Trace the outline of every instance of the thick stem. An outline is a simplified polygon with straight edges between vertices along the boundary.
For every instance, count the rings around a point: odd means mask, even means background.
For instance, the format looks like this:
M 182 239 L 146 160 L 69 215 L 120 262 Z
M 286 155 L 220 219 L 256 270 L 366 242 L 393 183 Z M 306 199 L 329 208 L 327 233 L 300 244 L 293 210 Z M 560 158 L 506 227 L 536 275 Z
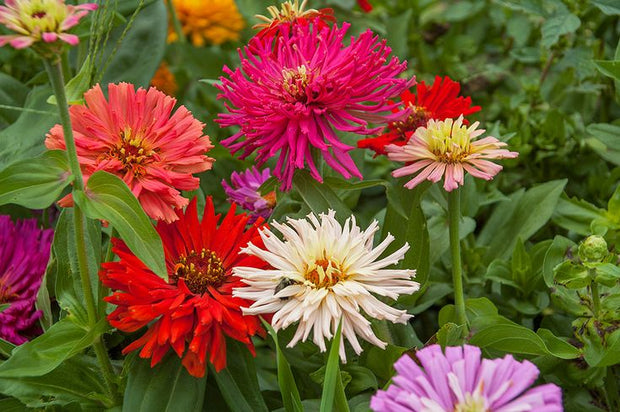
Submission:
M 48 73 L 54 92 L 62 124 L 67 155 L 71 171 L 74 176 L 74 183 L 73 192 L 83 191 L 84 187 L 82 175 L 78 159 L 66 97 L 62 69 L 60 62 L 51 62 L 44 60 L 45 67 Z M 88 256 L 86 248 L 87 242 L 85 229 L 86 225 L 86 218 L 76 203 L 74 207 L 74 222 L 76 251 L 79 275 L 87 311 L 89 329 L 93 330 L 97 322 L 97 308 L 90 281 L 88 262 Z M 120 404 L 120 399 L 114 377 L 114 371 L 105 346 L 101 339 L 97 339 L 93 344 L 110 396 L 116 405 Z
M 464 325 L 467 331 L 467 320 L 465 310 L 462 269 L 461 260 L 459 228 L 461 219 L 460 202 L 460 192 L 458 188 L 448 193 L 449 236 L 452 264 L 453 288 L 454 286 L 456 320 L 459 325 Z
M 53 63 L 44 59 L 45 68 L 48 73 L 55 97 L 63 129 L 64 137 L 69 164 L 71 171 L 74 177 L 74 190 L 82 191 L 84 186 L 83 179 L 78 159 L 68 108 L 64 86 L 62 68 L 59 62 Z

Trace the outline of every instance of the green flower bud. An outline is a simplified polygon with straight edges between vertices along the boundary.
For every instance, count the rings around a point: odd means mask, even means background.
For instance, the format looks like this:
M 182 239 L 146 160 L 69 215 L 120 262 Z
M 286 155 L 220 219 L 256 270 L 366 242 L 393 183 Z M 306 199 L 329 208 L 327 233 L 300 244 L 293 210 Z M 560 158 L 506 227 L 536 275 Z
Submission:
M 608 248 L 607 243 L 603 237 L 596 235 L 592 235 L 585 239 L 580 245 L 578 251 L 579 256 L 582 261 L 587 262 L 599 262 L 603 260 L 608 254 Z

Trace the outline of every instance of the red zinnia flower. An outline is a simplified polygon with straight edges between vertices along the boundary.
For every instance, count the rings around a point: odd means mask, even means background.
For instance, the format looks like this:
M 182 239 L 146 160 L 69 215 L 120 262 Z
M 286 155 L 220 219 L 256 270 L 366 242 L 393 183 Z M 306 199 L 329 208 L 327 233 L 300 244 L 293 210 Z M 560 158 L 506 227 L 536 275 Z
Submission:
M 466 116 L 481 110 L 480 106 L 471 106 L 471 98 L 459 96 L 460 84 L 447 77 L 436 76 L 433 84 L 429 88 L 423 81 L 417 84 L 416 95 L 407 90 L 401 94 L 402 105 L 400 111 L 410 109 L 410 114 L 402 120 L 389 124 L 388 132 L 377 137 L 365 139 L 358 141 L 358 148 L 369 148 L 379 154 L 386 154 L 385 147 L 391 143 L 403 147 L 418 127 L 426 126 L 429 120 L 444 120 L 450 118 L 457 118 L 461 115 Z M 465 119 L 465 124 L 469 123 Z
M 244 285 L 238 277 L 232 275 L 232 269 L 237 266 L 265 268 L 266 264 L 261 259 L 245 254 L 239 254 L 239 250 L 250 242 L 263 244 L 258 230 L 263 227 L 262 218 L 245 230 L 249 217 L 244 214 L 236 215 L 234 203 L 218 228 L 219 215 L 215 215 L 212 199 L 208 197 L 202 221 L 198 218 L 195 198 L 184 213 L 177 211 L 179 220 L 169 224 L 160 221 L 156 228 L 163 240 L 168 276 L 167 282 L 148 269 L 119 239 L 113 239 L 114 245 L 113 251 L 120 257 L 120 261 L 105 263 L 100 274 L 103 284 L 117 291 L 104 300 L 118 306 L 108 317 L 110 325 L 126 332 L 133 332 L 148 325 L 147 333 L 123 349 L 123 354 L 141 348 L 140 357 L 151 358 L 151 366 L 157 364 L 171 348 L 183 359 L 182 363 L 192 376 L 204 377 L 207 356 L 218 372 L 226 366 L 226 335 L 243 343 L 255 354 L 250 336 L 264 333 L 256 316 L 243 316 L 240 306 L 248 306 L 252 303 L 232 296 L 232 290 Z
M 369 13 L 371 10 L 372 12 L 373 7 L 368 0 L 358 0 L 357 2 L 360 7 L 364 12 Z
M 170 222 L 177 219 L 174 209 L 186 206 L 189 201 L 180 195 L 180 190 L 190 191 L 199 188 L 199 179 L 191 175 L 210 169 L 214 160 L 204 154 L 212 147 L 209 137 L 203 134 L 204 124 L 197 120 L 183 105 L 175 109 L 176 100 L 154 88 L 135 90 L 131 83 L 108 84 L 108 98 L 107 101 L 100 86 L 96 85 L 84 94 L 85 104 L 70 106 L 70 114 L 78 157 L 85 180 L 99 169 L 118 176 L 126 183 L 151 218 Z M 62 125 L 55 125 L 48 134 L 45 143 L 48 149 L 66 149 Z M 68 206 L 72 203 L 69 198 L 61 199 L 61 206 Z

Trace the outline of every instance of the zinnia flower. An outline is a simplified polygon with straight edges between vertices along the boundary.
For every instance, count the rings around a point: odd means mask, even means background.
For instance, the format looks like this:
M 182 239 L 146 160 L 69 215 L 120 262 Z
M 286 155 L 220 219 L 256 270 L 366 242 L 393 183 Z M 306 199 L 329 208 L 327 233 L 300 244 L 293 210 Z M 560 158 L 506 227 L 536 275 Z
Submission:
M 375 336 L 369 320 L 361 314 L 360 309 L 373 319 L 386 319 L 395 323 L 406 323 L 411 316 L 404 310 L 395 309 L 375 297 L 372 293 L 395 299 L 401 294 L 411 294 L 419 289 L 419 284 L 410 279 L 415 275 L 415 270 L 384 269 L 401 260 L 409 248 L 408 244 L 386 257 L 378 259 L 395 237 L 390 235 L 373 249 L 373 238 L 379 227 L 375 220 L 364 232 L 357 226 L 353 215 L 342 225 L 334 218 L 335 212 L 331 210 L 326 214 L 321 214 L 318 218 L 312 213 L 305 219 L 288 219 L 286 224 L 272 223 L 273 227 L 280 231 L 284 237 L 284 242 L 267 229 L 260 231 L 264 246 L 252 242 L 242 251 L 266 261 L 272 268 L 236 267 L 233 273 L 242 278 L 247 287 L 234 289 L 233 295 L 255 302 L 247 309 L 242 309 L 245 314 L 273 313 L 272 324 L 275 330 L 283 329 L 298 321 L 296 332 L 287 347 L 292 347 L 300 340 L 305 341 L 312 331 L 314 342 L 322 351 L 326 351 L 325 338 L 331 339 L 342 321 L 342 333 L 357 354 L 362 352 L 357 336 L 383 349 L 387 344 Z M 345 362 L 344 338 L 340 343 L 340 357 Z
M 120 261 L 104 263 L 100 276 L 103 283 L 117 292 L 104 300 L 118 306 L 108 317 L 110 325 L 126 332 L 133 332 L 148 325 L 147 333 L 123 349 L 124 354 L 140 348 L 139 357 L 151 359 L 151 366 L 156 365 L 171 348 L 182 359 L 182 363 L 192 376 L 200 377 L 204 376 L 207 357 L 218 372 L 226 366 L 226 336 L 244 343 L 254 355 L 254 348 L 250 337 L 263 331 L 256 316 L 243 316 L 240 307 L 249 303 L 232 295 L 232 288 L 242 286 L 241 280 L 232 274 L 232 269 L 239 265 L 260 268 L 266 265 L 255 257 L 239 253 L 240 248 L 247 245 L 249 241 L 262 245 L 258 230 L 262 225 L 260 221 L 245 229 L 248 218 L 245 214 L 235 215 L 235 204 L 231 207 L 219 226 L 220 215 L 216 215 L 210 196 L 206 202 L 203 218 L 199 222 L 195 198 L 184 213 L 178 211 L 179 220 L 170 224 L 159 222 L 156 228 L 163 240 L 168 276 L 167 280 L 160 278 L 133 255 L 121 240 L 115 238 L 113 251 L 119 256 Z
M 444 176 L 444 189 L 449 192 L 463 184 L 465 171 L 478 178 L 491 180 L 503 167 L 485 159 L 515 158 L 519 153 L 500 148 L 507 145 L 494 137 L 489 136 L 477 141 L 473 140 L 485 132 L 484 128 L 476 131 L 479 121 L 468 127 L 463 124 L 462 114 L 456 121 L 449 119 L 442 121 L 429 120 L 426 127 L 418 127 L 405 146 L 389 145 L 385 148 L 389 159 L 406 162 L 407 165 L 392 172 L 393 177 L 399 177 L 418 173 L 416 177 L 406 183 L 405 187 L 411 189 L 426 179 L 436 183 Z
M 153 88 L 134 91 L 134 86 L 126 83 L 108 85 L 109 98 L 107 102 L 100 87 L 96 85 L 84 95 L 85 104 L 69 107 L 79 160 L 85 180 L 96 171 L 103 170 L 121 177 L 139 200 L 146 213 L 153 218 L 170 222 L 178 218 L 173 209 L 187 206 L 188 200 L 182 197 L 178 190 L 193 190 L 199 187 L 199 179 L 191 175 L 210 169 L 214 160 L 204 155 L 212 146 L 208 136 L 202 135 L 204 124 L 195 119 L 185 107 L 181 106 L 173 113 L 176 100 Z M 48 149 L 66 149 L 61 125 L 55 125 L 48 134 L 45 143 Z M 63 205 L 71 204 L 65 198 Z
M 333 14 L 333 9 L 329 8 L 324 8 L 319 10 L 313 9 L 305 9 L 308 0 L 303 0 L 300 6 L 299 0 L 294 0 L 294 2 L 288 1 L 282 3 L 279 10 L 276 6 L 269 6 L 267 9 L 271 17 L 260 15 L 255 15 L 255 17 L 265 22 L 253 26 L 254 29 L 261 29 L 257 34 L 258 37 L 267 37 L 280 34 L 281 25 L 308 24 L 314 20 L 322 27 L 329 21 L 335 21 Z
M 74 6 L 65 4 L 64 0 L 6 0 L 4 6 L 0 6 L 0 23 L 17 34 L 0 35 L 0 47 L 8 44 L 17 49 L 27 48 L 37 42 L 50 43 L 61 41 L 74 46 L 79 43 L 79 38 L 75 35 L 67 33 L 68 30 L 78 24 L 79 20 L 97 7 L 96 3 L 87 3 Z
M 240 35 L 240 31 L 244 28 L 245 23 L 240 13 L 234 0 L 171 0 L 184 34 L 189 37 L 194 46 L 204 46 L 206 43 L 218 45 L 230 41 L 237 41 Z M 169 30 L 168 40 L 172 42 L 177 40 L 177 36 L 171 24 Z
M 39 290 L 48 261 L 53 234 L 53 229 L 46 229 L 42 230 L 38 228 L 36 219 L 26 219 L 13 224 L 9 216 L 0 216 L 0 306 L 7 304 L 10 305 L 0 312 L 0 338 L 17 345 L 21 344 L 27 341 L 29 337 L 40 332 L 37 322 L 42 312 L 35 309 L 36 296 Z
M 416 95 L 407 90 L 401 94 L 401 106 L 400 113 L 405 117 L 388 125 L 388 132 L 377 137 L 359 140 L 357 145 L 361 148 L 369 148 L 379 154 L 386 155 L 385 146 L 389 144 L 405 145 L 408 140 L 418 127 L 426 126 L 429 119 L 442 120 L 450 118 L 456 118 L 461 115 L 466 116 L 481 110 L 481 106 L 471 106 L 471 98 L 459 96 L 460 84 L 447 77 L 436 76 L 433 84 L 429 87 L 422 81 L 416 85 Z M 409 113 L 403 112 L 409 108 Z M 395 113 L 400 111 L 396 108 Z
M 369 128 L 367 122 L 385 118 L 376 114 L 391 109 L 388 99 L 406 89 L 412 81 L 395 78 L 406 68 L 406 62 L 401 62 L 395 57 L 389 58 L 390 48 L 369 30 L 352 39 L 346 47 L 342 41 L 349 26 L 346 22 L 341 28 L 322 26 L 316 23 L 281 27 L 283 35 L 266 39 L 253 38 L 245 49 L 245 57 L 241 54 L 242 66 L 234 71 L 224 67 L 230 79 L 221 77 L 222 84 L 216 86 L 223 92 L 217 97 L 228 99 L 227 107 L 230 113 L 220 114 L 217 120 L 222 126 L 240 126 L 240 131 L 221 143 L 233 152 L 243 150 L 242 159 L 257 151 L 256 160 L 258 167 L 271 157 L 278 157 L 274 175 L 281 181 L 284 190 L 290 189 L 294 170 L 308 167 L 312 176 L 319 181 L 323 181 L 311 155 L 311 148 L 315 148 L 323 157 L 328 165 L 347 178 L 353 175 L 363 178 L 348 152 L 354 148 L 340 141 L 335 130 L 361 134 L 375 134 L 382 128 Z
M 481 359 L 481 350 L 475 346 L 447 347 L 443 354 L 440 345 L 432 345 L 415 352 L 420 366 L 406 354 L 394 364 L 397 374 L 393 379 L 392 385 L 385 391 L 380 390 L 371 400 L 370 407 L 377 412 L 407 411 L 416 412 L 439 412 L 452 411 L 463 412 L 476 411 L 498 412 L 521 411 L 546 412 L 563 411 L 561 389 L 554 384 L 546 384 L 523 392 L 532 385 L 539 374 L 537 367 L 529 361 L 517 362 L 510 354 L 501 359 Z
M 368 13 L 373 10 L 373 7 L 368 0 L 357 0 L 358 4 L 363 11 L 367 13 Z
M 238 204 L 245 209 L 251 212 L 250 224 L 259 217 L 266 219 L 270 216 L 276 202 L 276 193 L 272 191 L 264 195 L 258 192 L 260 186 L 271 177 L 269 168 L 260 171 L 253 166 L 252 168 L 240 173 L 233 172 L 231 176 L 231 186 L 224 180 L 221 181 L 230 202 Z
M 178 87 L 174 74 L 170 70 L 168 65 L 165 61 L 162 62 L 151 80 L 150 85 L 168 95 L 173 96 L 177 93 Z

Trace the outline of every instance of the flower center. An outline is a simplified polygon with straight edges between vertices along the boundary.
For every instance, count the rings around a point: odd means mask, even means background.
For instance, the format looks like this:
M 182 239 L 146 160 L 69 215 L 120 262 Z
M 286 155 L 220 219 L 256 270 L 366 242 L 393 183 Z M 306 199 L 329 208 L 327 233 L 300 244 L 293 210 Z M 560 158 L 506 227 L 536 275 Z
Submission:
M 470 155 L 470 135 L 466 126 L 456 126 L 450 121 L 444 122 L 436 122 L 433 127 L 428 127 L 429 141 L 429 150 L 436 156 L 438 161 L 451 164 L 456 163 L 460 163 Z
M 189 290 L 196 294 L 202 294 L 206 292 L 209 286 L 219 286 L 223 281 L 225 277 L 225 270 L 220 259 L 213 251 L 206 249 L 202 249 L 200 254 L 193 250 L 186 256 L 181 254 L 176 264 L 174 273 L 170 277 L 171 284 L 176 284 L 179 279 L 183 279 Z
M 37 10 L 31 13 L 31 15 L 32 18 L 40 19 L 45 17 L 48 14 L 44 11 L 41 11 Z
M 485 399 L 480 393 L 474 392 L 465 394 L 465 398 L 460 402 L 456 404 L 454 408 L 454 412 L 488 412 L 489 410 L 486 405 Z
M 2 283 L 2 281 L 0 278 L 0 304 L 8 303 L 12 301 L 18 297 L 19 296 L 11 292 L 11 290 L 9 286 Z
M 344 271 L 341 265 L 329 259 L 319 259 L 312 264 L 308 265 L 305 275 L 305 279 L 313 283 L 318 288 L 327 288 L 332 287 L 339 282 L 346 279 L 348 276 Z
M 390 124 L 390 128 L 398 133 L 400 137 L 405 138 L 407 141 L 409 137 L 408 133 L 413 132 L 419 127 L 426 125 L 429 118 L 429 114 L 424 107 L 414 106 L 410 105 L 413 111 L 406 119 L 400 121 L 394 122 Z
M 144 166 L 152 161 L 154 156 L 157 152 L 149 147 L 142 137 L 134 136 L 133 137 L 130 129 L 126 129 L 120 133 L 120 142 L 109 151 L 109 156 L 117 158 L 122 164 L 125 170 L 132 170 L 136 176 L 142 175 L 144 172 Z
M 288 22 L 293 22 L 300 18 L 310 18 L 321 15 L 320 11 L 313 9 L 304 10 L 306 4 L 305 0 L 300 6 L 299 0 L 295 0 L 293 4 L 291 1 L 286 1 L 282 3 L 280 9 L 275 6 L 268 6 L 267 9 L 271 17 L 260 15 L 254 16 L 268 24 L 258 24 L 253 27 L 256 28 L 267 27 L 275 22 L 283 23 Z
M 277 202 L 277 199 L 275 191 L 272 191 L 262 196 L 262 198 L 266 201 L 268 206 L 273 209 L 275 206 Z
M 282 69 L 283 81 L 282 86 L 285 92 L 291 97 L 293 101 L 305 103 L 307 102 L 306 88 L 311 80 L 310 78 L 311 74 L 305 65 L 301 65 L 294 69 Z

